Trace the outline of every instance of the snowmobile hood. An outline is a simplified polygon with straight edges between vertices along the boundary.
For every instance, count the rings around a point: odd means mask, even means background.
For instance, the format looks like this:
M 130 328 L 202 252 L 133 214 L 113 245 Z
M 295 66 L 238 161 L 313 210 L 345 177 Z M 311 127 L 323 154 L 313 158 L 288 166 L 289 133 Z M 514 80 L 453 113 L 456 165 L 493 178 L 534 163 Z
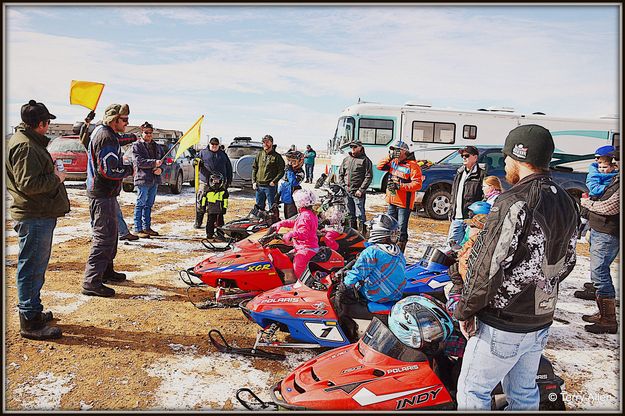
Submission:
M 215 272 L 216 273 L 228 273 L 233 271 L 246 270 L 251 266 L 270 264 L 267 254 L 261 244 L 250 239 L 243 239 L 233 245 L 232 249 L 223 252 L 212 254 L 204 260 L 194 267 L 194 272 L 199 273 Z
M 434 408 L 452 403 L 452 399 L 443 384 L 431 369 L 427 357 L 420 351 L 404 346 L 381 321 L 374 319 L 363 338 L 354 344 L 332 350 L 320 355 L 297 368 L 283 379 L 278 388 L 279 397 L 274 397 L 278 403 L 313 410 L 394 410 L 428 408 Z

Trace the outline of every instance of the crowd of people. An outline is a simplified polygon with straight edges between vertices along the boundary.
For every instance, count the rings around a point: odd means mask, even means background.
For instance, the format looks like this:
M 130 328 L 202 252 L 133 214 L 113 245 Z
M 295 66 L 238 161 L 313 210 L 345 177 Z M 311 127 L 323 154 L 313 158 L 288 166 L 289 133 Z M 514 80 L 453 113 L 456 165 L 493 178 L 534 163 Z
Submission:
M 576 264 L 576 247 L 584 217 L 590 230 L 591 283 L 575 296 L 596 301 L 598 313 L 582 317 L 589 333 L 617 333 L 615 291 L 609 267 L 619 252 L 620 176 L 618 172 L 619 155 L 611 146 L 598 149 L 596 162 L 591 165 L 587 179 L 590 193 L 581 197 L 582 214 L 573 198 L 549 177 L 549 165 L 555 146 L 550 131 L 538 125 L 523 125 L 510 131 L 504 142 L 506 180 L 512 187 L 504 192 L 499 178 L 487 175 L 477 162 L 480 151 L 471 145 L 459 150 L 464 164 L 458 169 L 453 182 L 446 251 L 457 254 L 457 261 L 448 269 L 453 284 L 444 309 L 454 321 L 455 333 L 463 348 L 457 356 L 462 360 L 457 389 L 458 409 L 491 409 L 491 390 L 501 381 L 510 409 L 537 410 L 539 401 L 536 374 L 554 316 L 560 282 L 570 274 Z M 424 174 L 406 142 L 392 144 L 389 155 L 377 163 L 377 168 L 388 173 L 386 187 L 387 212 L 366 223 L 366 191 L 371 182 L 373 165 L 361 141 L 354 141 L 338 172 L 338 182 L 347 190 L 347 208 L 351 226 L 368 235 L 368 245 L 347 272 L 332 299 L 343 329 L 351 342 L 358 338 L 355 320 L 371 315 L 366 304 L 398 302 L 406 283 L 404 250 L 409 239 L 408 223 Z M 56 166 L 46 148 L 49 140 L 45 135 L 53 116 L 44 104 L 31 100 L 21 108 L 22 122 L 10 140 L 7 157 L 7 186 L 13 200 L 10 210 L 19 239 L 17 282 L 21 336 L 41 340 L 60 337 L 62 330 L 50 324 L 52 313 L 43 311 L 40 294 L 50 256 L 56 220 L 71 210 L 64 184 L 65 174 Z M 151 211 L 160 179 L 162 152 L 152 139 L 153 127 L 148 121 L 142 125 L 142 137 L 133 143 L 133 166 L 123 164 L 119 139 L 129 122 L 129 105 L 112 104 L 106 108 L 102 123 L 95 128 L 88 142 L 88 175 L 86 183 L 92 230 L 92 246 L 85 268 L 82 290 L 84 295 L 110 297 L 116 292 L 104 283 L 125 281 L 126 275 L 113 270 L 117 250 L 120 209 L 117 199 L 123 178 L 131 174 L 138 189 L 134 217 L 134 231 L 140 238 L 159 234 L 151 228 Z M 287 280 L 292 283 L 304 273 L 310 259 L 319 251 L 318 218 L 313 208 L 317 200 L 315 192 L 300 183 L 312 183 L 315 152 L 309 145 L 305 153 L 290 149 L 285 158 L 277 152 L 272 135 L 265 135 L 252 167 L 252 180 L 258 209 L 274 209 L 278 197 L 284 205 L 284 220 L 272 225 L 270 231 L 291 228 L 282 238 L 293 247 L 293 274 Z M 206 237 L 213 238 L 228 206 L 228 188 L 232 180 L 232 167 L 217 138 L 211 138 L 208 147 L 200 152 L 196 162 L 202 187 L 197 194 L 195 228 L 200 228 L 207 213 Z M 420 323 L 419 307 L 394 308 L 389 319 L 400 340 L 414 347 L 416 334 L 410 327 Z

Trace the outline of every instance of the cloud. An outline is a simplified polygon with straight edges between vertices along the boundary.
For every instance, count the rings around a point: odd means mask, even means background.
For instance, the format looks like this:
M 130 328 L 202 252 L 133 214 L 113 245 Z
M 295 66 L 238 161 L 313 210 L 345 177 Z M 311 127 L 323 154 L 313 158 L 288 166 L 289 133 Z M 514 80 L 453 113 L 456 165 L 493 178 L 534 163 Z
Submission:
M 121 18 L 127 23 L 141 26 L 151 24 L 152 20 L 149 16 L 150 12 L 143 7 L 139 8 L 129 7 L 124 7 L 120 9 Z

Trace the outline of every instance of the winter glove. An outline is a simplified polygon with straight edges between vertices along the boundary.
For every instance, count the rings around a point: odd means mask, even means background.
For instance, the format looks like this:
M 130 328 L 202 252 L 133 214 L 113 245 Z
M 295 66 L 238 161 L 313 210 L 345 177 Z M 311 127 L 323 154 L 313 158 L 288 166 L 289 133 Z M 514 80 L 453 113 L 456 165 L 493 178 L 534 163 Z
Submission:
M 254 183 L 252 185 L 253 190 L 257 190 L 257 185 L 258 184 Z
M 400 189 L 400 185 L 398 182 L 394 181 L 390 181 L 387 186 L 387 189 L 392 192 L 395 192 Z
M 287 232 L 282 238 L 283 241 L 288 244 L 291 244 L 292 237 L 292 233 L 291 232 Z

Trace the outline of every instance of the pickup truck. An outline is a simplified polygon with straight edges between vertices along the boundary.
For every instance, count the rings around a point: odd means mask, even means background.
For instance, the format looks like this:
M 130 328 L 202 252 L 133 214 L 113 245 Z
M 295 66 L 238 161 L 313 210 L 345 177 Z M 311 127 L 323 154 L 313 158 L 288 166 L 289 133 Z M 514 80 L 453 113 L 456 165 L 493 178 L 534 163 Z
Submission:
M 433 219 L 447 219 L 451 203 L 451 190 L 455 174 L 462 163 L 461 155 L 457 151 L 461 146 L 448 147 L 455 150 L 437 163 L 421 171 L 425 177 L 421 190 L 416 194 L 415 209 L 423 208 L 426 214 Z M 588 190 L 585 184 L 587 172 L 576 171 L 570 166 L 587 166 L 594 161 L 594 155 L 574 155 L 554 153 L 550 164 L 551 176 L 557 183 L 577 200 Z M 478 163 L 486 172 L 487 176 L 498 176 L 505 190 L 511 186 L 505 181 L 504 158 L 501 146 L 477 146 L 480 153 Z

